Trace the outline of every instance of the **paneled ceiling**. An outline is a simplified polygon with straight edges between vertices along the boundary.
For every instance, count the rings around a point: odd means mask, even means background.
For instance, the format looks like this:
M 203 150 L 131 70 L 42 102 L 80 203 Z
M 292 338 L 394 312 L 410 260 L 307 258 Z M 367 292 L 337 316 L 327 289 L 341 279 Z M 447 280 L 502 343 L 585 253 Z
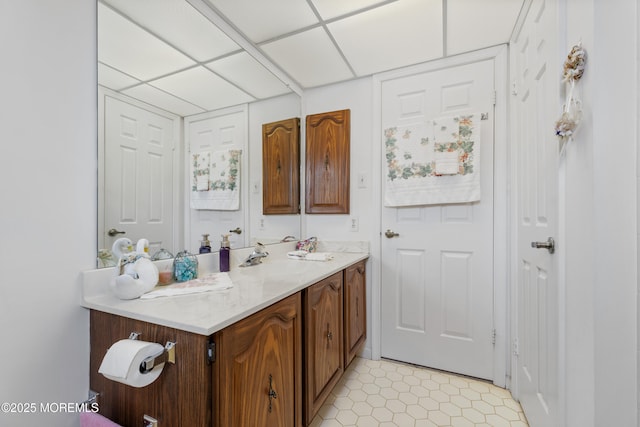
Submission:
M 190 115 L 294 92 L 300 94 L 306 89 L 371 75 L 376 73 L 504 43 L 509 41 L 526 0 L 168 0 L 98 0 L 98 80 L 100 85 L 182 116 Z

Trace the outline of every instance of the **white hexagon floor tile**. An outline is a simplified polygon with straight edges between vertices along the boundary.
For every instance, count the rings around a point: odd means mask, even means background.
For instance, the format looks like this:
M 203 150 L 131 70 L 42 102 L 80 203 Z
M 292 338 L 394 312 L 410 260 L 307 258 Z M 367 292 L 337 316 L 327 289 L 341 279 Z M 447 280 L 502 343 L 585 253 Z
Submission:
M 313 421 L 311 427 L 381 427 L 385 426 L 408 427 L 428 426 L 437 427 L 477 427 L 484 426 L 527 427 L 526 418 L 519 404 L 512 397 L 509 391 L 495 386 L 489 382 L 387 360 L 374 361 L 358 357 L 354 360 Z

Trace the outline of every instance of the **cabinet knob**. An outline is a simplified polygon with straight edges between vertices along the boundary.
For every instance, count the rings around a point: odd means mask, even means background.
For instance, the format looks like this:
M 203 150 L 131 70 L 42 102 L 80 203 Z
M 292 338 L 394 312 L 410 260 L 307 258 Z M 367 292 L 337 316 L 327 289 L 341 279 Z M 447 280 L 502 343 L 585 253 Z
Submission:
M 327 348 L 330 348 L 330 342 L 331 342 L 333 338 L 333 334 L 330 329 L 330 325 L 331 324 L 327 323 L 326 333 L 327 343 Z

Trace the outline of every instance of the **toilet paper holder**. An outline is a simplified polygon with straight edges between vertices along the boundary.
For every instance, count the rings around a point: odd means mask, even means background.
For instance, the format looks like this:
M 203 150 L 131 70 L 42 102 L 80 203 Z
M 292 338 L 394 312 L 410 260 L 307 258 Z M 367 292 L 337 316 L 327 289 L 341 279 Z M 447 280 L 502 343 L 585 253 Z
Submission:
M 141 374 L 146 374 L 152 371 L 154 367 L 163 363 L 167 362 L 175 365 L 175 342 L 167 341 L 164 347 L 163 351 L 155 355 L 150 356 L 146 358 L 140 363 L 139 370 Z M 128 338 L 131 339 L 136 340 L 141 334 L 133 331 Z

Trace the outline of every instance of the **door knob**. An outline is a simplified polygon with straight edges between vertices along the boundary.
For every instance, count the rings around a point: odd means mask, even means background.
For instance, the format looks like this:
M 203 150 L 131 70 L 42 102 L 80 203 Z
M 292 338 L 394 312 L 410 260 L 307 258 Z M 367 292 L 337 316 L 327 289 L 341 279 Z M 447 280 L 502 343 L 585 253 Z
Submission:
M 543 249 L 547 249 L 551 255 L 552 254 L 553 254 L 555 250 L 555 242 L 553 238 L 549 237 L 546 242 L 536 242 L 538 241 L 531 242 L 531 247 L 534 248 Z
M 399 233 L 397 233 L 389 229 L 387 229 L 385 233 L 385 236 L 388 238 L 398 237 L 399 235 Z
M 117 235 L 120 234 L 124 234 L 127 232 L 123 231 L 118 231 L 117 229 L 113 228 L 109 230 L 108 230 L 107 234 L 112 237 Z
M 229 230 L 229 232 L 238 234 L 238 235 L 242 233 L 242 229 L 241 231 L 240 227 L 237 227 L 237 228 L 233 230 Z

